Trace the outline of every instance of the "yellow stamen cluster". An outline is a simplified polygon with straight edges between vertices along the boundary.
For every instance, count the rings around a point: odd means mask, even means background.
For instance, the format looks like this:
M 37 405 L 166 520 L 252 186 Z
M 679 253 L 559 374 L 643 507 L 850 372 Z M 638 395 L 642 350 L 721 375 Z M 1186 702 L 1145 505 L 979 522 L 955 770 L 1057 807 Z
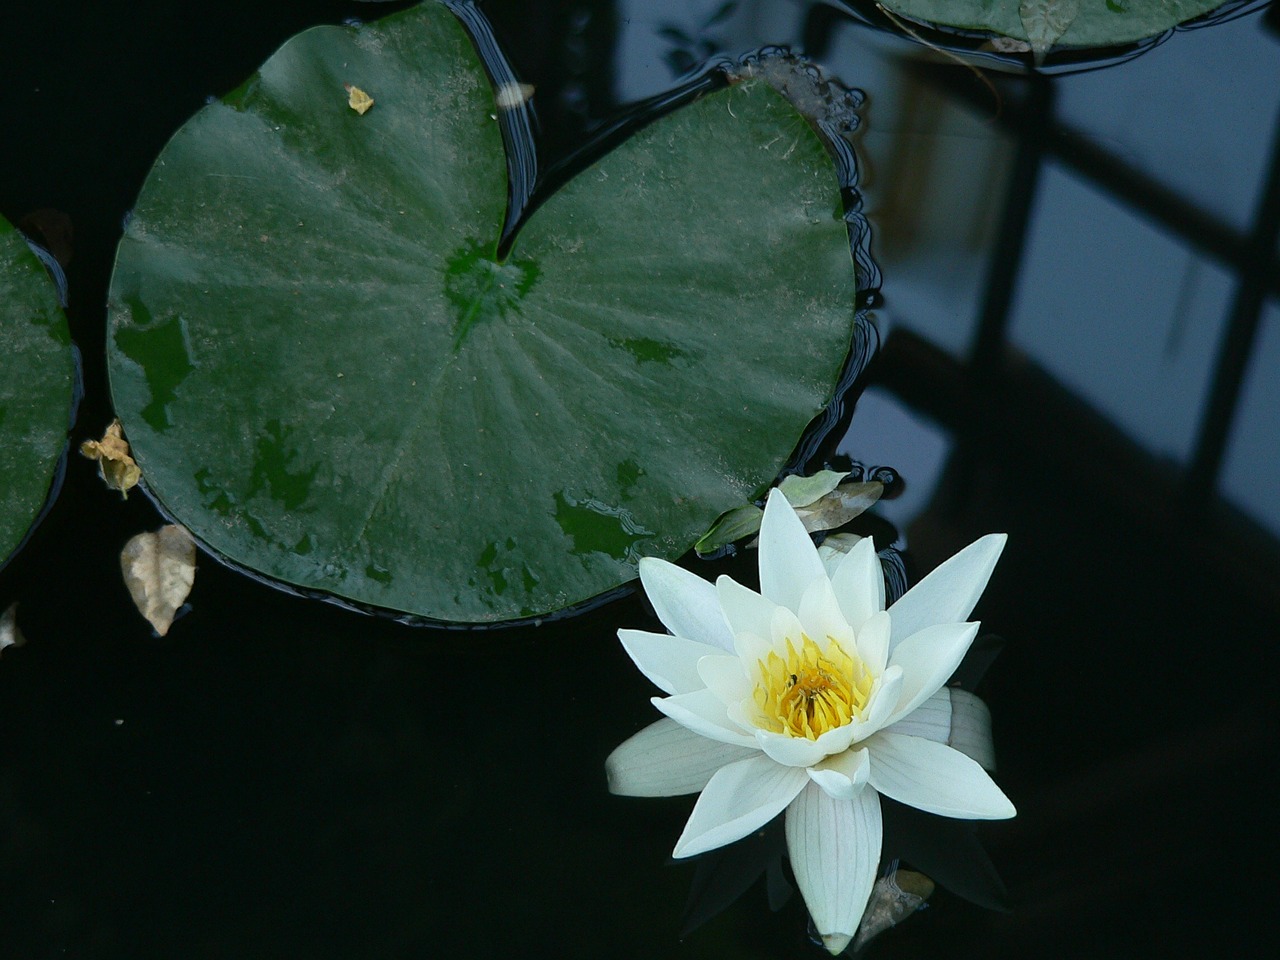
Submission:
M 814 740 L 827 731 L 847 724 L 855 717 L 860 718 L 869 700 L 873 680 L 858 657 L 849 655 L 834 639 L 829 637 L 825 651 L 807 636 L 802 636 L 799 651 L 789 638 L 786 643 L 786 657 L 772 651 L 766 660 L 758 660 L 759 676 L 754 695 L 761 727 L 772 732 Z

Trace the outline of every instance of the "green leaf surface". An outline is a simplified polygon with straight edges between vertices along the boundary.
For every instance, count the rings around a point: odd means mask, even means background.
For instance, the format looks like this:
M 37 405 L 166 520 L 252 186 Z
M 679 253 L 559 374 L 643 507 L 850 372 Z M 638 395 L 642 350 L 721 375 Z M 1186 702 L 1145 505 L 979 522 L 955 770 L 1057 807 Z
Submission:
M 37 257 L 32 253 L 22 235 L 0 217 L 0 565 L 19 546 L 48 497 L 54 471 L 65 446 L 74 379 L 74 361 L 67 324 L 59 305 L 55 288 Z
M 148 178 L 118 253 L 109 302 L 109 363 L 114 401 L 150 490 L 198 538 L 233 561 L 278 579 L 364 603 L 448 621 L 489 622 L 540 615 L 582 601 L 631 579 L 639 556 L 684 554 L 720 512 L 753 497 L 770 482 L 835 385 L 853 328 L 854 278 L 835 171 L 819 139 L 784 99 L 762 83 L 748 82 L 712 94 L 650 125 L 559 190 L 530 218 L 505 261 L 494 251 L 508 192 L 494 96 L 466 33 L 447 10 L 428 3 L 369 26 L 312 29 L 288 41 L 237 93 L 200 111 L 168 144 Z M 375 99 L 363 117 L 346 106 L 348 82 Z
M 885 7 L 902 16 L 940 26 L 992 32 L 1026 42 L 1037 48 L 1046 43 L 1056 46 L 1082 48 L 1111 46 L 1130 43 L 1157 35 L 1183 22 L 1203 15 L 1222 5 L 1225 0 L 883 0 Z

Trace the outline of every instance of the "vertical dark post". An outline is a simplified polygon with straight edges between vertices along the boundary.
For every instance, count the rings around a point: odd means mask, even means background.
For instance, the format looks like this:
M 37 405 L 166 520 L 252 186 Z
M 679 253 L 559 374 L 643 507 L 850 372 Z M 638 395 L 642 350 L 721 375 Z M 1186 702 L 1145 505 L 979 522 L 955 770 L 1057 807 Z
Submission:
M 1028 89 L 1026 103 L 1020 108 L 1021 120 L 1017 127 L 1018 143 L 998 232 L 991 253 L 977 331 L 969 359 L 970 374 L 979 382 L 1000 376 L 1013 292 L 1017 281 L 1025 248 L 1027 230 L 1043 160 L 1047 133 L 1053 123 L 1054 93 L 1052 82 L 1038 73 L 1027 77 Z
M 1270 166 L 1249 237 L 1211 385 L 1207 406 L 1199 427 L 1197 442 L 1185 479 L 1183 494 L 1185 507 L 1196 510 L 1213 491 L 1218 477 L 1248 364 L 1255 342 L 1265 298 L 1272 279 L 1269 274 L 1280 233 L 1280 119 L 1278 115 L 1273 134 Z

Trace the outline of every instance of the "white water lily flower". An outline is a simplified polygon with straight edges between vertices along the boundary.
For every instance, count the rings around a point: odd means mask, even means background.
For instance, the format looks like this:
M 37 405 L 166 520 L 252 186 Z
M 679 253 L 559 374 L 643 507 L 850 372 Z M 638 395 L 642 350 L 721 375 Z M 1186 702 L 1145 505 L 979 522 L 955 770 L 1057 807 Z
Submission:
M 951 719 L 939 723 L 934 708 L 947 698 L 943 685 L 960 663 L 979 629 L 968 618 L 1004 546 L 1005 535 L 986 535 L 940 566 L 886 610 L 883 575 L 871 538 L 860 539 L 847 553 L 828 553 L 824 561 L 784 496 L 775 489 L 768 498 L 759 541 L 760 594 L 722 576 L 714 585 L 666 561 L 649 558 L 640 562 L 641 583 L 670 635 L 620 629 L 619 639 L 640 670 L 669 696 L 652 700 L 665 717 L 619 746 L 606 761 L 611 791 L 624 795 L 657 796 L 702 792 L 673 853 L 676 858 L 693 856 L 745 837 L 785 810 L 788 855 L 810 915 L 831 954 L 842 952 L 856 931 L 874 883 L 882 844 L 880 794 L 928 812 L 969 820 L 1013 817 L 1014 807 L 976 760 L 947 744 Z

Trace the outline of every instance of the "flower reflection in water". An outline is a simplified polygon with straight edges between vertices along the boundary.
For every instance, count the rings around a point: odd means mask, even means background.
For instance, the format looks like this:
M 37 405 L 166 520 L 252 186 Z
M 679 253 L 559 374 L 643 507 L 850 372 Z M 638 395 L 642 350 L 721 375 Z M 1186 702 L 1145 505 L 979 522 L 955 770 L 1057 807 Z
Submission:
M 673 854 L 680 859 L 722 847 L 756 831 L 784 810 L 788 860 L 809 911 L 828 951 L 839 954 L 853 938 L 872 894 L 882 843 L 881 794 L 925 812 L 963 819 L 998 819 L 1014 816 L 1014 807 L 982 768 L 990 738 L 978 729 L 968 752 L 953 745 L 952 692 L 944 687 L 974 640 L 979 624 L 966 621 L 989 578 L 1006 540 L 1002 534 L 983 537 L 940 566 L 886 610 L 883 574 L 871 538 L 863 538 L 846 553 L 818 552 L 786 498 L 774 489 L 769 496 L 759 538 L 760 593 L 723 576 L 714 584 L 657 558 L 640 561 L 641 583 L 670 635 L 622 629 L 618 636 L 640 670 L 668 695 L 652 702 L 667 716 L 621 744 L 606 761 L 611 791 L 640 797 L 701 793 Z

